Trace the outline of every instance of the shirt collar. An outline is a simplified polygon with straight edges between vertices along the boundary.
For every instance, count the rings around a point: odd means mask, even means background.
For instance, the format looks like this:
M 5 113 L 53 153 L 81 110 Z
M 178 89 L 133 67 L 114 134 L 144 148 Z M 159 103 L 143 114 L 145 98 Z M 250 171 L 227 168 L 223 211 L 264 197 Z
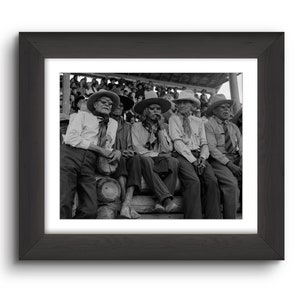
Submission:
M 214 115 L 213 114 L 213 118 L 217 121 L 216 122 L 221 125 L 225 123 L 226 124 L 228 124 L 229 121 L 227 120 L 223 121 L 219 119 L 219 118 Z

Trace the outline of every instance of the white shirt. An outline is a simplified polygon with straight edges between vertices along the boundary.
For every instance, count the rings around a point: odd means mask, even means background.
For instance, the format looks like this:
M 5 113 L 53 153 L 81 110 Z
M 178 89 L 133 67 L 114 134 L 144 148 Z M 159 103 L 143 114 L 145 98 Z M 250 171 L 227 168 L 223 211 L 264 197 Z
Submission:
M 187 159 L 191 163 L 195 162 L 196 160 L 195 156 L 190 152 L 193 150 L 201 149 L 200 156 L 206 160 L 209 156 L 209 151 L 206 138 L 205 130 L 203 122 L 200 118 L 193 116 L 188 117 L 190 123 L 192 134 L 190 138 L 185 134 L 183 127 L 183 121 L 181 115 L 172 115 L 169 120 L 169 134 L 171 138 L 174 143 L 174 147 L 176 151 Z
M 89 112 L 83 111 L 78 111 L 70 120 L 70 121 L 64 140 L 65 143 L 77 148 L 88 149 L 91 144 L 97 145 L 98 140 L 99 128 L 99 120 L 96 116 Z M 111 118 L 109 118 L 106 135 L 108 140 L 105 146 L 106 149 L 112 149 L 115 142 L 118 125 L 117 121 Z

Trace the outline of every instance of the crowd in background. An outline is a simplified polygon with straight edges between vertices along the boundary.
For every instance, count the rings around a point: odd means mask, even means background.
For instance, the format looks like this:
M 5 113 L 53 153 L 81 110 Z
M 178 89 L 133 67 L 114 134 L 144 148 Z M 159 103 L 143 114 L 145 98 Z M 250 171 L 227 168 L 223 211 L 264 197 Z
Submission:
M 155 91 L 158 97 L 170 100 L 178 99 L 180 91 L 185 90 L 186 86 L 178 87 L 163 86 L 155 84 L 151 81 L 145 82 L 138 80 L 135 81 L 122 78 L 108 77 L 110 78 L 105 77 L 99 78 L 74 75 L 70 81 L 70 90 L 71 88 L 70 99 L 71 111 L 75 109 L 76 111 L 76 104 L 79 96 L 88 97 L 102 89 L 107 90 L 114 90 L 118 89 L 123 95 L 129 97 L 136 103 L 144 99 L 148 92 Z M 204 112 L 208 104 L 209 95 L 203 90 L 199 92 L 195 88 L 194 92 L 194 96 L 200 100 L 201 104 L 200 110 Z M 134 115 L 133 111 L 129 111 L 126 116 L 126 121 L 134 121 L 138 116 Z

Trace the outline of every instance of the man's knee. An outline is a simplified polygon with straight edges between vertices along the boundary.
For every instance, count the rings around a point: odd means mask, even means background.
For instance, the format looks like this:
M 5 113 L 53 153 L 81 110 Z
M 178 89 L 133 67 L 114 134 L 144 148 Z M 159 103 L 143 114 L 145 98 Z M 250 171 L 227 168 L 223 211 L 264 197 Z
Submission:
M 141 156 L 140 158 L 141 162 L 142 165 L 146 167 L 153 168 L 154 163 L 152 158 L 150 157 Z
M 175 158 L 173 157 L 169 157 L 168 160 L 168 165 L 171 170 L 177 170 L 179 165 L 179 161 Z
M 233 193 L 239 192 L 238 182 L 236 178 L 233 175 L 232 177 L 228 177 L 225 183 L 226 186 L 228 190 L 229 190 Z

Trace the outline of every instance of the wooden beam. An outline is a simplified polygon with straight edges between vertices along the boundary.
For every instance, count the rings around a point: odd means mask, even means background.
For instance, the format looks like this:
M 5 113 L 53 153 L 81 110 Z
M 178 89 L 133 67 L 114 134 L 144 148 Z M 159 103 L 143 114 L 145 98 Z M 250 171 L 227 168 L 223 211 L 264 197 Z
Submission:
M 64 73 L 63 76 L 63 96 L 62 109 L 62 113 L 69 115 L 70 111 L 70 77 L 70 73 Z
M 241 107 L 240 99 L 239 94 L 237 78 L 237 73 L 229 73 L 229 83 L 230 87 L 231 99 L 234 101 L 233 106 L 233 114 L 235 114 Z

